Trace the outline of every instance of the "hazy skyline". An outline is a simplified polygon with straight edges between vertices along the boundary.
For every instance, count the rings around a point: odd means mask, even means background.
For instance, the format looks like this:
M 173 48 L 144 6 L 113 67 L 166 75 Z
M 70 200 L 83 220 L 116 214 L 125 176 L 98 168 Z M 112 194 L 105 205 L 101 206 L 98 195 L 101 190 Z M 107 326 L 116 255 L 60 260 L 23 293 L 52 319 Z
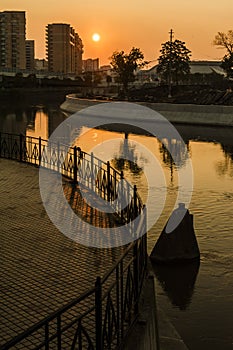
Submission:
M 193 60 L 214 60 L 221 59 L 226 51 L 216 48 L 212 43 L 215 35 L 219 31 L 227 32 L 229 29 L 233 29 L 233 0 L 211 1 L 198 0 L 191 2 L 184 0 L 165 0 L 160 3 L 153 0 L 140 0 L 128 1 L 124 0 L 112 1 L 103 0 L 99 1 L 93 0 L 72 0 L 65 2 L 54 0 L 41 0 L 37 2 L 32 2 L 28 0 L 1 0 L 0 11 L 11 10 L 17 10 L 26 11 L 26 38 L 35 40 L 35 46 L 36 58 L 45 58 L 45 28 L 48 23 L 69 23 L 81 37 L 84 45 L 84 52 L 83 59 L 100 57 L 100 65 L 109 64 L 109 58 L 115 50 L 123 50 L 127 52 L 133 47 L 139 47 L 148 61 L 158 59 L 161 44 L 169 39 L 168 31 L 172 28 L 175 34 L 175 38 L 185 41 L 186 45 L 191 51 Z M 101 39 L 97 43 L 92 40 L 92 33 L 99 33 Z

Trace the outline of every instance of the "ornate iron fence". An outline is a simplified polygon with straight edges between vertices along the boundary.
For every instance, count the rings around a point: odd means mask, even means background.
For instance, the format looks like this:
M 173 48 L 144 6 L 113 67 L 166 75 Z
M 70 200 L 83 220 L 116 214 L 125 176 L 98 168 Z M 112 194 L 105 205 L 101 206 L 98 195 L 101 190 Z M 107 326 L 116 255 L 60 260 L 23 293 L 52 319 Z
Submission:
M 4 345 L 0 349 L 5 350 L 12 348 L 17 349 L 94 349 L 99 350 L 120 348 L 126 335 L 138 314 L 138 303 L 147 265 L 147 244 L 145 235 L 128 245 L 123 254 L 108 273 L 103 278 L 97 277 L 94 287 L 62 308 L 50 315 Z M 76 182 L 80 181 L 112 204 L 123 222 L 130 222 L 141 212 L 140 222 L 134 228 L 138 238 L 138 231 L 146 232 L 146 209 L 142 204 L 141 200 L 137 193 L 136 185 L 132 188 L 124 179 L 123 173 L 118 172 L 107 163 L 103 162 L 92 154 L 85 153 L 80 148 L 50 143 L 46 140 L 18 135 L 0 133 L 0 157 L 26 162 L 58 171 Z M 125 196 L 128 204 L 124 209 L 120 208 L 118 196 Z
M 113 206 L 115 211 L 121 218 L 122 222 L 129 222 L 135 218 L 143 210 L 143 205 L 139 195 L 138 195 L 136 186 L 132 187 L 124 178 L 123 172 L 119 172 L 111 166 L 109 162 L 104 162 L 92 154 L 84 152 L 78 147 L 72 147 L 58 143 L 55 144 L 44 139 L 4 133 L 0 133 L 0 157 L 12 159 L 44 167 L 59 172 L 63 175 L 89 188 L 106 200 Z M 127 205 L 122 204 L 127 203 Z
M 147 263 L 146 236 L 142 236 L 139 240 L 132 242 L 112 268 L 103 278 L 97 277 L 94 287 L 82 295 L 54 313 L 50 315 L 4 345 L 0 349 L 5 350 L 13 348 L 16 349 L 57 349 L 61 350 L 68 349 L 94 349 L 99 350 L 120 348 L 126 336 L 138 313 L 138 304 Z

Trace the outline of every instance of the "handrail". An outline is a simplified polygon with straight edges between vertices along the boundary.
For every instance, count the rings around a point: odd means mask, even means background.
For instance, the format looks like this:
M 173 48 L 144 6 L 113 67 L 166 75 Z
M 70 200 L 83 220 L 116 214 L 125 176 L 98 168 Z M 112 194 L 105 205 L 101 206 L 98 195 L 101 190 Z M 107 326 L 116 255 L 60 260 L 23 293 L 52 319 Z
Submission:
M 143 210 L 143 204 L 135 186 L 133 187 L 125 180 L 123 172 L 120 172 L 111 166 L 109 162 L 104 162 L 92 153 L 88 153 L 75 146 L 71 147 L 60 142 L 56 143 L 46 140 L 29 136 L 5 133 L 0 133 L 0 157 L 13 159 L 43 167 L 60 172 L 62 175 L 67 177 L 75 182 L 80 182 L 87 187 L 92 189 L 94 192 L 114 206 L 114 210 L 120 217 L 123 222 L 130 222 Z M 124 201 L 129 204 L 124 208 L 120 207 Z
M 51 321 L 59 315 L 63 314 L 65 312 L 95 292 L 95 288 L 92 288 L 87 291 L 77 298 L 74 299 L 70 302 L 56 311 L 52 313 L 37 323 L 30 327 L 25 331 L 20 334 L 5 344 L 3 348 L 1 347 L 0 349 L 4 349 L 5 350 L 10 349 L 10 348 L 18 343 L 30 334 L 33 333 Z
M 147 265 L 147 249 L 146 234 L 128 245 L 123 253 L 101 280 L 98 276 L 94 286 L 80 296 L 72 300 L 64 306 L 37 323 L 5 344 L 0 346 L 0 350 L 7 350 L 19 344 L 25 349 L 33 344 L 34 349 L 49 349 L 50 344 L 58 350 L 64 350 L 63 343 L 75 350 L 76 346 L 96 350 L 120 348 L 128 331 L 138 314 L 138 304 Z M 128 195 L 129 203 L 126 208 L 116 208 L 116 212 L 120 215 L 123 222 L 130 222 L 141 212 L 141 220 L 139 226 L 146 233 L 146 211 L 137 192 L 136 186 L 132 187 L 126 182 L 122 185 L 123 173 L 118 172 L 107 162 L 103 162 L 92 154 L 88 154 L 77 147 L 70 147 L 60 144 L 54 145 L 46 140 L 20 135 L 5 133 L 0 133 L 0 157 L 26 162 L 38 166 L 43 166 L 57 171 L 77 183 L 81 178 L 84 183 L 102 197 L 112 203 L 119 194 L 117 186 L 121 185 L 124 195 Z M 85 301 L 85 311 L 77 309 Z

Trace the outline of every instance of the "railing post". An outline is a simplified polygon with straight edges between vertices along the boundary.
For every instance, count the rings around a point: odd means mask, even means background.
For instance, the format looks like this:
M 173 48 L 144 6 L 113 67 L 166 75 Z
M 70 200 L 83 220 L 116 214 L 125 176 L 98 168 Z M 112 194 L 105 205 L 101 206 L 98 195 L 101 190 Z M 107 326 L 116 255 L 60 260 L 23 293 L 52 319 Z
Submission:
M 77 148 L 78 147 L 74 146 L 73 151 L 74 162 L 74 166 L 73 177 L 74 177 L 73 179 L 76 184 L 77 180 Z
M 41 147 L 41 137 L 39 137 L 39 157 L 38 155 L 39 159 L 39 167 L 41 164 L 41 156 L 42 152 Z
M 148 262 L 147 245 L 147 208 L 144 204 L 143 208 L 144 214 L 144 220 L 145 230 L 144 228 L 145 233 L 143 237 L 142 237 L 144 245 L 144 255 L 145 269 L 147 269 Z
M 81 148 L 79 147 L 77 147 L 78 155 L 79 159 L 82 159 L 83 158 L 83 154 Z
M 117 189 L 116 188 L 117 184 L 116 171 L 114 168 L 114 178 L 113 176 L 114 186 L 113 184 L 114 188 L 113 186 L 114 190 L 114 196 L 113 200 L 117 199 L 116 198 Z
M 138 314 L 139 310 L 138 303 L 139 305 L 139 264 L 138 247 L 138 240 L 136 240 L 133 248 L 134 262 L 133 268 L 134 272 L 134 282 L 135 298 L 134 311 L 136 315 Z
M 123 198 L 122 200 L 123 192 L 123 186 L 124 174 L 122 170 L 121 173 L 121 177 L 120 175 L 121 183 L 121 190 L 120 188 L 121 192 L 121 203 L 123 203 Z M 124 217 L 124 208 L 121 207 L 121 221 L 123 221 Z M 118 191 L 119 193 L 119 188 Z
M 94 180 L 95 182 L 94 173 L 94 156 L 92 151 L 91 154 L 91 189 L 93 192 L 94 186 Z
M 101 350 L 103 349 L 102 328 L 102 293 L 101 278 L 98 276 L 96 280 L 95 287 L 96 288 L 95 295 L 95 310 L 96 336 L 96 350 Z
M 61 142 L 57 141 L 57 169 L 60 174 L 60 170 L 59 172 L 60 168 L 60 143 Z
M 136 218 L 138 214 L 137 201 L 137 187 L 138 186 L 134 185 L 133 201 L 133 203 L 134 211 L 133 209 L 134 217 L 135 218 Z
M 20 134 L 19 147 L 19 159 L 21 163 L 23 160 L 23 136 L 24 135 Z
M 108 160 L 107 163 L 107 201 L 110 202 L 111 196 L 110 189 L 111 191 L 110 184 L 110 164 Z

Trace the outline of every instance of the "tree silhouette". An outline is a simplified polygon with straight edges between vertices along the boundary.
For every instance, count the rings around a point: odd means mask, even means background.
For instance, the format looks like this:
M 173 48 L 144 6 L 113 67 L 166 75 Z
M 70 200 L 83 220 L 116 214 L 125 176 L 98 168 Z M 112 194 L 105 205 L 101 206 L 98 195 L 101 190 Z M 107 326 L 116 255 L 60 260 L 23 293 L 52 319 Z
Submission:
M 118 155 L 116 155 L 112 161 L 113 167 L 120 171 L 122 171 L 129 170 L 132 174 L 136 175 L 140 175 L 142 173 L 143 169 L 143 168 L 138 165 L 138 157 L 135 152 L 136 148 L 135 144 L 134 146 L 128 143 L 128 135 L 126 132 L 124 142 L 121 144 L 120 149 L 118 153 Z
M 92 86 L 92 72 L 88 71 L 87 71 L 83 73 L 83 77 L 85 86 Z
M 226 50 L 228 52 L 224 56 L 222 60 L 221 66 L 224 70 L 229 78 L 233 76 L 233 30 L 229 30 L 227 33 L 219 32 L 216 34 L 213 43 L 214 45 Z
M 222 63 L 221 61 L 221 66 L 226 73 L 228 78 L 233 77 L 233 53 L 229 55 L 225 55 L 223 58 Z
M 222 68 L 226 73 L 228 77 L 229 78 L 233 76 L 233 30 L 228 30 L 228 32 L 227 33 L 219 32 L 215 36 L 213 43 L 213 44 L 217 46 L 221 49 L 225 49 L 227 52 L 225 56 L 223 57 L 221 65 Z
M 112 77 L 109 75 L 106 76 L 106 81 L 109 88 L 110 83 L 112 83 Z
M 162 48 L 160 51 L 161 55 L 159 57 L 158 62 L 157 71 L 161 76 L 162 80 L 169 82 L 169 75 L 171 75 L 172 81 L 178 84 L 186 74 L 190 73 L 190 62 L 191 50 L 187 49 L 184 42 L 176 39 L 175 41 L 168 41 L 162 44 Z
M 218 48 L 223 48 L 227 50 L 227 55 L 232 55 L 233 53 L 233 30 L 229 30 L 227 33 L 219 32 L 216 34 L 213 43 L 215 45 L 220 47 Z
M 112 65 L 113 69 L 117 74 L 118 80 L 123 86 L 123 91 L 126 96 L 127 96 L 128 92 L 128 87 L 129 83 L 134 81 L 135 79 L 135 73 L 136 69 L 140 68 L 147 64 L 147 62 L 142 60 L 144 60 L 144 56 L 140 49 L 139 48 L 135 48 L 133 47 L 130 52 L 131 53 L 127 54 L 123 51 L 118 51 L 114 52 L 110 58 L 110 64 Z

